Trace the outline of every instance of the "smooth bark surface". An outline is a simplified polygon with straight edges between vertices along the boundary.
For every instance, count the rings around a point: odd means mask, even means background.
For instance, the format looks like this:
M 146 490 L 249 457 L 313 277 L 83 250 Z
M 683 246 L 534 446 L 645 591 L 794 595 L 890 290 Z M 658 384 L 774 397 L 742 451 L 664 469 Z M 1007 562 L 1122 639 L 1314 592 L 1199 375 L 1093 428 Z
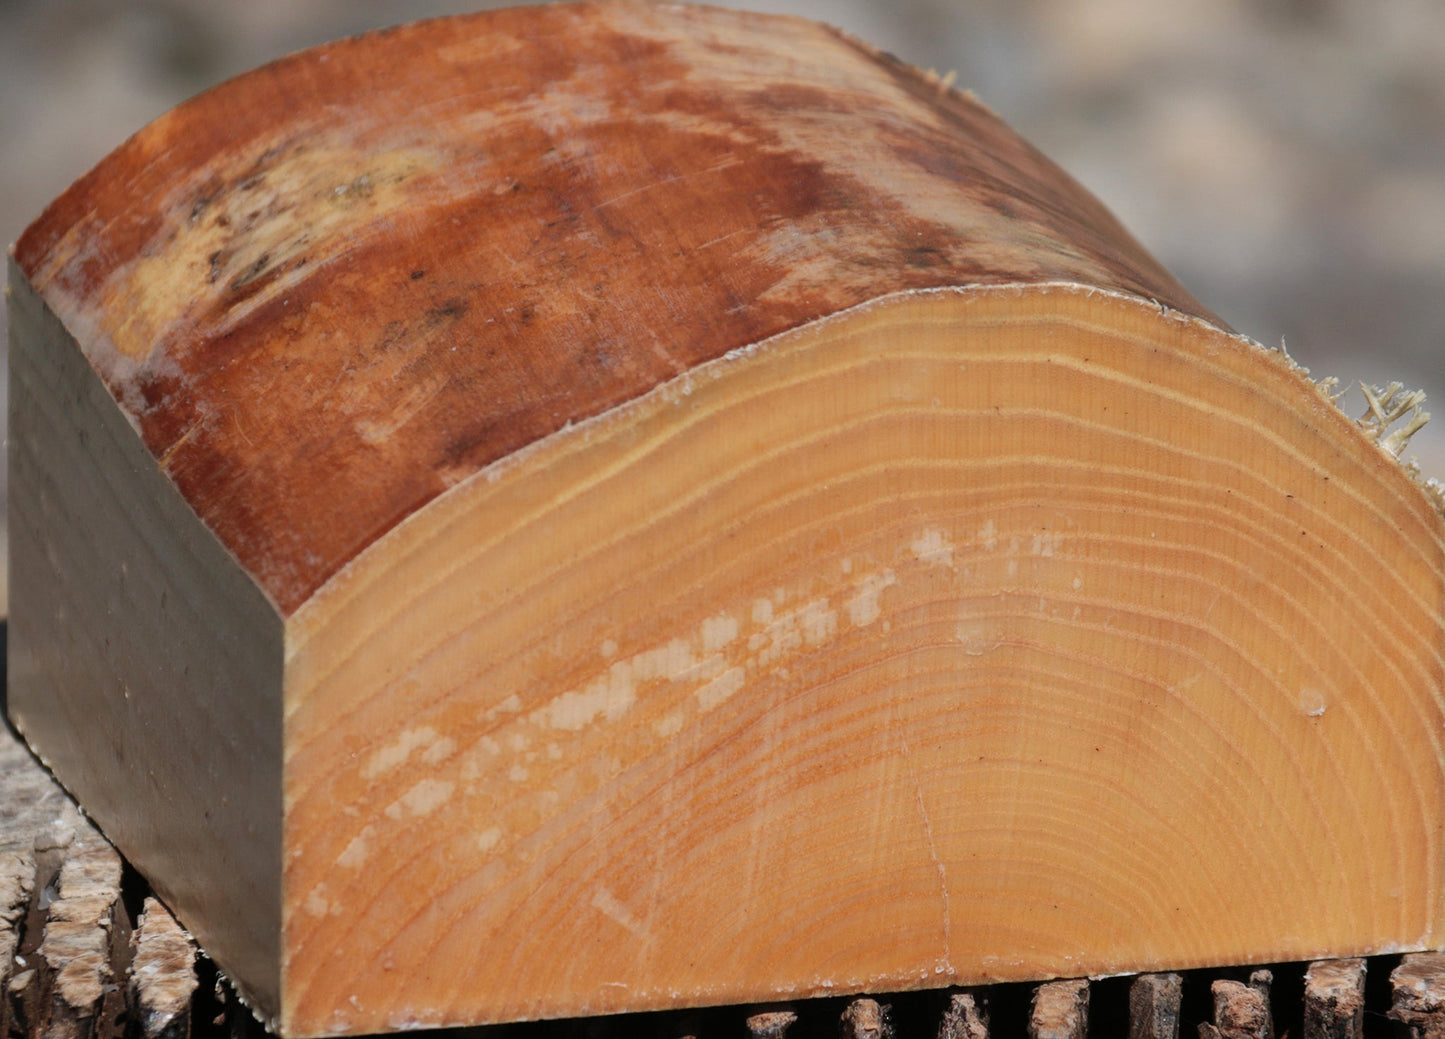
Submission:
M 733 11 L 626 4 L 556 5 L 427 22 L 337 43 L 277 62 L 190 101 L 149 126 L 63 195 L 18 241 L 17 262 L 78 341 L 185 498 L 288 614 L 373 540 L 450 487 L 545 435 L 609 409 L 726 352 L 896 290 L 1060 279 L 1128 291 L 1192 313 L 1205 313 L 1082 189 L 975 102 L 819 24 Z

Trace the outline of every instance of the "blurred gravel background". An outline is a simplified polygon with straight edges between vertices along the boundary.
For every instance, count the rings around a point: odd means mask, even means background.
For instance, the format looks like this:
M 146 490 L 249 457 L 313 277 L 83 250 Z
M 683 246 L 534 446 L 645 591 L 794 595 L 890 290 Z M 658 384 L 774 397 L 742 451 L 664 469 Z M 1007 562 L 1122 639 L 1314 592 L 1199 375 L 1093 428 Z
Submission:
M 833 23 L 918 65 L 948 72 L 1102 198 L 1197 297 L 1244 334 L 1274 346 L 1284 339 L 1292 356 L 1319 376 L 1402 382 L 1429 391 L 1440 417 L 1411 444 L 1425 474 L 1445 478 L 1445 0 L 774 0 L 752 0 L 739 6 L 799 14 Z M 0 236 L 9 244 L 52 197 L 141 125 L 201 89 L 292 50 L 383 25 L 489 5 L 435 0 L 251 0 L 237 4 L 200 0 L 0 0 Z

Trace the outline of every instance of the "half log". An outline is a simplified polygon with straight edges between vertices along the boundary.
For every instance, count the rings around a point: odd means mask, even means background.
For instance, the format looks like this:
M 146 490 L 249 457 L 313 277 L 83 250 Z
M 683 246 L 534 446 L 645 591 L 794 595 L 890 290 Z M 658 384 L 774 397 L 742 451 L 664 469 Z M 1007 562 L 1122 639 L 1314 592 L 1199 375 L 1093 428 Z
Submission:
M 422 23 L 298 53 L 197 97 L 140 132 L 58 199 L 18 241 L 12 270 L 11 713 L 19 729 L 280 1033 L 297 1036 L 1428 948 L 1445 941 L 1445 500 L 1394 457 L 1417 421 L 1418 400 L 1392 390 L 1356 423 L 1284 356 L 1230 332 L 1148 257 L 1097 202 L 969 97 L 823 26 L 731 11 L 621 3 L 546 6 Z

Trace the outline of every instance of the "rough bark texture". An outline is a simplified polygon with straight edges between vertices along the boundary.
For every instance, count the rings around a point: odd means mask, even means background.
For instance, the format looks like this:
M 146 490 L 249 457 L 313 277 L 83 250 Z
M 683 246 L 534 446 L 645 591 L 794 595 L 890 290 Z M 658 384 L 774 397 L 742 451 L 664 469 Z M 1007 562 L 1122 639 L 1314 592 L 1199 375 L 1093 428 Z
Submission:
M 775 1010 L 755 1014 L 745 1019 L 745 1026 L 752 1039 L 784 1039 L 788 1032 L 797 1022 L 797 1014 L 790 1010 Z
M 1260 969 L 1251 972 L 1248 979 L 1248 986 L 1258 994 L 1260 1002 L 1266 1011 L 1265 1031 L 1263 1039 L 1274 1039 L 1275 1034 L 1273 1019 L 1271 997 L 1271 991 L 1274 979 L 1271 971 L 1267 969 Z
M 129 943 L 128 923 L 119 902 L 121 865 L 118 854 L 89 826 L 77 829 L 65 850 L 65 861 L 59 872 L 57 898 L 50 906 L 37 956 L 45 964 L 49 1022 L 45 1032 L 48 1039 L 81 1039 L 92 1034 L 109 1036 L 123 1008 L 123 978 L 117 976 L 115 964 L 124 960 L 120 953 Z
M 7 1039 L 115 1039 L 123 1029 L 133 1039 L 186 1039 L 196 981 L 194 944 L 161 904 L 150 898 L 136 934 L 120 898 L 121 860 L 114 850 L 9 731 L 0 729 L 0 1037 Z
M 1214 1021 L 1200 1023 L 1199 1030 L 1201 1039 L 1269 1039 L 1273 1034 L 1272 1016 L 1268 996 L 1268 983 L 1256 973 L 1248 985 L 1229 980 L 1216 980 L 1211 987 L 1214 1010 Z
M 1179 1019 L 1182 994 L 1182 979 L 1179 974 L 1142 974 L 1131 983 L 1129 995 L 1129 1039 L 1177 1039 L 1179 1031 Z
M 1408 954 L 1391 975 L 1393 998 L 1389 1016 L 1395 1022 L 1402 1039 L 1442 1039 L 1445 1035 L 1445 953 Z
M 190 937 L 160 902 L 148 897 L 133 935 L 130 986 L 133 1019 L 131 1033 L 135 1039 L 189 1039 L 191 1032 L 191 1006 L 197 985 L 195 970 L 196 948 Z
M 1336 961 L 1320 961 L 1310 964 L 1305 977 L 1303 1016 L 1303 1039 L 1362 1039 L 1365 998 L 1366 965 L 1362 958 L 1350 958 Z
M 938 1039 L 989 1039 L 989 1020 L 986 1008 L 980 1006 L 978 999 L 971 993 L 956 993 L 951 996 L 938 1030 Z
M 1085 1039 L 1088 1027 L 1089 989 L 1087 980 L 1065 980 L 1053 982 L 1039 986 L 1034 995 L 1028 1029 L 1029 1039 Z
M 39 992 L 44 976 L 35 954 L 45 913 L 40 900 L 51 898 L 46 889 L 53 883 L 60 859 L 57 848 L 70 841 L 77 815 L 62 792 L 37 764 L 26 749 L 6 729 L 0 728 L 0 1037 L 42 1026 Z
M 845 1009 L 841 1017 L 841 1039 L 893 1039 L 893 1031 L 888 1019 L 887 1008 L 879 1004 L 876 1000 L 865 998 L 852 1001 Z
M 120 858 L 8 732 L 0 732 L 0 870 L 0 904 L 0 946 L 0 979 L 5 985 L 5 1006 L 0 1011 L 0 1023 L 10 1030 L 57 1039 L 87 1039 L 92 1035 L 108 1036 L 124 1009 L 124 994 L 117 983 L 116 965 L 124 965 L 129 926 L 119 902 Z

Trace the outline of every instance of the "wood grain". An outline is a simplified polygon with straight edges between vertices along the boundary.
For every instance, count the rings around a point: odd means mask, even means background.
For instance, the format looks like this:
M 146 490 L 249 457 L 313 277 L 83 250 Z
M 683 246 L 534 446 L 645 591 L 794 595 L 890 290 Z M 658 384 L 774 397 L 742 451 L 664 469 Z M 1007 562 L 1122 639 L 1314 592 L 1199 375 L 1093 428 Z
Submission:
M 1214 1022 L 1200 1022 L 1198 1029 L 1199 1039 L 1272 1039 L 1273 1033 L 1272 1015 L 1267 992 L 1252 983 L 1248 985 L 1232 980 L 1222 979 L 1214 982 L 1211 987 Z
M 1139 249 L 1097 203 L 974 102 L 826 28 L 735 12 L 622 3 L 549 6 L 420 24 L 292 56 L 193 100 L 144 130 L 53 204 L 17 245 L 12 308 L 13 717 L 38 749 L 273 1026 L 286 1036 L 363 1032 L 1425 948 L 1445 939 L 1445 522 L 1440 503 L 1396 459 L 1395 407 L 1357 424 L 1285 357 L 1227 331 Z
M 979 105 L 825 27 L 793 19 L 661 5 L 581 3 L 422 23 L 344 41 L 275 63 L 183 105 L 146 128 L 56 201 L 16 244 L 17 263 L 76 338 L 186 499 L 288 615 L 367 544 L 456 483 L 543 436 L 635 397 L 705 360 L 894 290 L 945 285 L 1064 279 L 1129 291 L 1196 314 L 1206 313 L 1082 190 Z
M 534 1017 L 545 1003 L 588 1014 L 636 1006 L 647 978 L 667 974 L 669 1000 L 713 1004 L 808 993 L 1295 957 L 1440 933 L 1440 858 L 1441 522 L 1416 485 L 1280 356 L 1138 301 L 1079 289 L 1044 287 L 933 293 L 886 300 L 736 356 L 544 443 L 417 513 L 297 611 L 288 625 L 287 934 L 297 1021 L 356 996 L 359 1028 L 414 1004 L 421 1024 L 465 1019 L 479 978 L 495 979 L 510 1016 Z M 327 950 L 360 944 L 398 962 L 428 962 L 429 998 L 406 973 L 361 967 L 343 980 L 326 972 Z
M 198 982 L 195 973 L 196 949 L 190 937 L 160 902 L 148 896 L 134 932 L 129 978 L 131 1012 L 135 1016 L 134 1033 L 144 1039 L 190 1039 L 192 1005 Z

